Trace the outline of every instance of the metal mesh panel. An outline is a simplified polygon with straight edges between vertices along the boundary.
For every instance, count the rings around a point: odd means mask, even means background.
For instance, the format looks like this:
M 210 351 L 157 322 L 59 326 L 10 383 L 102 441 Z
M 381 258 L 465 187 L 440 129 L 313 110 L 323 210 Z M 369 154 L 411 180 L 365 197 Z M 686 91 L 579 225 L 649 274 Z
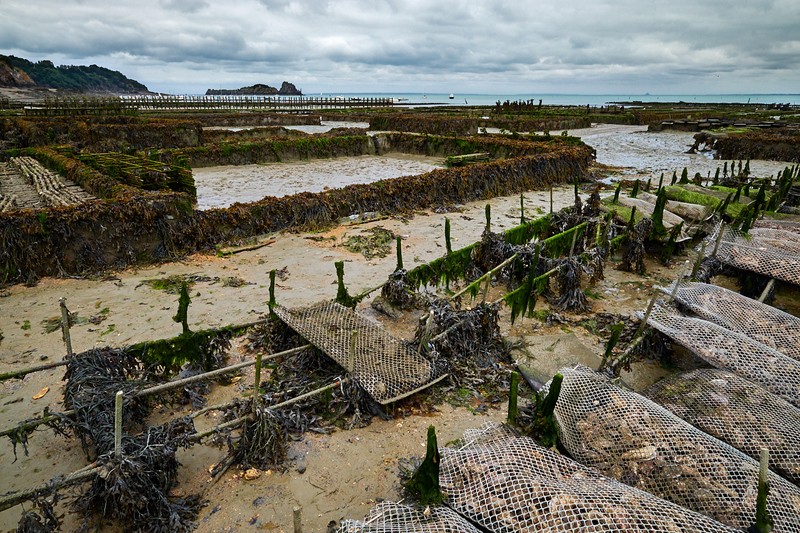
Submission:
M 791 219 L 779 218 L 781 219 L 761 218 L 756 221 L 754 226 L 760 228 L 771 228 L 784 230 L 796 233 L 800 233 L 800 219 L 799 221 L 796 216 Z
M 751 228 L 748 233 L 751 237 L 759 243 L 764 245 L 794 253 L 800 253 L 800 234 L 790 231 L 772 228 Z
M 713 323 L 701 319 L 682 316 L 677 311 L 655 304 L 647 323 L 686 347 L 698 356 L 713 366 L 733 372 L 759 384 L 768 390 L 796 406 L 800 406 L 800 362 L 741 333 L 735 332 Z
M 719 230 L 724 232 L 717 248 L 716 256 L 722 263 L 741 269 L 764 275 L 794 284 L 800 285 L 800 254 L 785 246 L 775 247 L 775 239 L 769 239 L 763 240 L 755 235 L 749 236 L 737 230 L 727 227 L 722 229 L 718 228 L 709 238 L 710 244 L 707 245 L 707 251 L 715 246 Z
M 714 520 L 608 478 L 536 443 L 530 438 L 517 436 L 503 426 L 489 425 L 480 430 L 467 431 L 464 438 L 467 444 L 461 449 L 447 448 L 441 449 L 440 485 L 447 496 L 447 504 L 466 517 L 495 533 L 518 532 L 599 532 L 616 531 L 639 532 L 717 532 L 730 530 Z
M 394 502 L 381 502 L 374 507 L 364 521 L 348 520 L 342 521 L 336 533 L 481 533 L 478 529 L 450 508 L 443 506 L 433 506 L 424 510 Z
M 402 340 L 392 337 L 377 325 L 338 303 L 327 302 L 306 308 L 290 309 L 276 306 L 273 311 L 290 327 L 346 369 L 357 383 L 379 403 L 386 404 L 407 396 L 432 384 L 445 376 L 438 375 L 432 363 L 405 345 Z
M 647 396 L 697 428 L 731 445 L 758 461 L 760 448 L 767 448 L 770 452 L 770 469 L 796 484 L 800 484 L 800 410 L 757 385 L 728 371 L 713 369 L 698 369 L 689 372 L 672 376 L 658 382 L 645 392 Z
M 561 370 L 564 378 L 555 411 L 561 441 L 570 454 L 582 463 L 592 466 L 609 476 L 737 528 L 746 528 L 755 521 L 758 474 L 758 463 L 743 453 L 697 429 L 657 404 L 637 394 L 612 385 L 605 377 L 585 367 Z M 771 472 L 769 476 L 770 490 L 767 507 L 775 523 L 775 531 L 800 531 L 800 488 Z
M 680 282 L 677 290 L 674 294 L 675 300 L 703 319 L 713 322 L 730 330 L 742 333 L 753 339 L 795 359 L 800 361 L 800 319 L 775 308 L 719 286 L 694 282 Z M 674 284 L 672 288 L 662 289 L 665 293 L 673 294 Z

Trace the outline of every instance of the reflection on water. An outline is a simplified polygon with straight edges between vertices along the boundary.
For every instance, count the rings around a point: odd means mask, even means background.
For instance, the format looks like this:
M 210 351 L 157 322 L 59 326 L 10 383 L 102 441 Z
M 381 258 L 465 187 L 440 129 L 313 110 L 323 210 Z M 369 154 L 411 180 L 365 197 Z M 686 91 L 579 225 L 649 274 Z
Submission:
M 404 176 L 421 174 L 443 166 L 443 159 L 399 154 L 391 154 L 382 156 L 361 156 L 319 160 L 234 166 L 222 166 L 193 169 L 199 209 L 229 206 L 237 202 L 252 202 L 268 196 L 284 196 L 302 192 L 318 192 L 357 183 L 367 183 Z
M 584 142 L 596 150 L 597 162 L 626 169 L 622 172 L 624 178 L 652 178 L 656 183 L 661 173 L 665 173 L 665 180 L 668 184 L 674 170 L 680 177 L 682 169 L 686 167 L 691 178 L 698 171 L 704 179 L 709 176 L 713 177 L 716 170 L 724 165 L 724 161 L 713 159 L 713 152 L 690 154 L 686 153 L 694 142 L 694 133 L 669 131 L 661 132 L 647 132 L 647 126 L 599 125 L 591 128 L 570 130 L 568 134 L 581 137 Z M 752 160 L 750 167 L 752 176 L 763 177 L 774 176 L 791 163 L 760 160 Z

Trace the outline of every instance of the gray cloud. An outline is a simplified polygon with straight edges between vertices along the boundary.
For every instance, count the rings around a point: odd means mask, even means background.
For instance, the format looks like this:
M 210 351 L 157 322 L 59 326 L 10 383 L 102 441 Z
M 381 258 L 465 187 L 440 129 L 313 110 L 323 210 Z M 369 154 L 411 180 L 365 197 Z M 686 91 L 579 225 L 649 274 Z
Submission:
M 203 0 L 145 0 L 135 3 L 86 0 L 76 3 L 39 0 L 35 11 L 23 0 L 4 0 L 0 21 L 0 51 L 36 60 L 46 58 L 63 64 L 95 63 L 119 70 L 156 90 L 195 91 L 210 87 L 234 87 L 257 82 L 276 84 L 288 79 L 309 92 L 383 91 L 538 92 L 655 92 L 666 93 L 717 92 L 798 92 L 800 85 L 800 38 L 796 28 L 800 15 L 800 3 L 795 0 L 721 0 L 644 3 L 638 0 L 569 0 L 547 3 L 529 1 L 407 0 L 246 0 L 228 4 Z

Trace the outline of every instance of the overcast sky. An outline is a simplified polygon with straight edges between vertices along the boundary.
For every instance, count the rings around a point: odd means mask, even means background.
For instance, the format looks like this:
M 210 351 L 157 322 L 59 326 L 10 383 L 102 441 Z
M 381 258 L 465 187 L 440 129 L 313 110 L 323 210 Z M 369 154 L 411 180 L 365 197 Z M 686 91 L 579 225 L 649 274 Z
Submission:
M 286 79 L 307 93 L 388 92 L 533 94 L 538 93 L 615 94 L 800 93 L 800 0 L 666 0 L 657 3 L 641 0 L 482 1 L 478 0 L 256 0 L 234 1 L 186 0 L 1 0 L 0 5 L 0 53 L 33 60 L 50 59 L 56 64 L 94 64 L 117 70 L 159 92 L 200 93 L 209 88 L 235 88 L 260 82 L 278 87 Z

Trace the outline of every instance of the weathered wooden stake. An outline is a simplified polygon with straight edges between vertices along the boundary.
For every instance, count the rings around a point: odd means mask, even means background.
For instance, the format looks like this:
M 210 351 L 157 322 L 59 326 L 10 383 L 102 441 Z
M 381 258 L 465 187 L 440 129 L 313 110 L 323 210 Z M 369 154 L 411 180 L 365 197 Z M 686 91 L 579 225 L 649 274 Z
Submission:
M 293 506 L 293 523 L 294 533 L 302 533 L 302 529 L 301 516 L 302 508 L 299 506 Z
M 74 355 L 71 342 L 70 329 L 70 323 L 69 312 L 66 306 L 66 298 L 62 297 L 59 300 L 61 311 L 61 321 L 62 337 L 66 347 L 67 355 L 71 356 Z
M 518 415 L 518 400 L 519 380 L 520 374 L 515 371 L 511 373 L 509 399 L 507 418 L 508 423 L 512 425 L 516 424 L 516 420 Z
M 552 215 L 554 211 L 553 203 L 553 187 L 551 186 L 549 191 L 550 199 L 550 212 L 549 210 L 550 215 Z
M 274 269 L 270 271 L 269 277 L 270 281 L 269 290 L 269 299 L 268 306 L 272 314 L 272 310 L 276 305 L 275 294 L 275 290 L 276 270 Z
M 262 358 L 262 354 L 258 353 L 256 357 L 255 370 L 254 386 L 252 407 L 254 415 L 256 413 L 260 405 L 260 388 L 261 376 Z
M 396 258 L 397 256 L 396 272 L 404 269 L 402 253 L 402 240 L 400 236 L 396 236 Z
M 767 499 L 769 491 L 768 475 L 769 471 L 768 467 L 769 461 L 769 452 L 767 448 L 760 448 L 759 476 L 755 522 L 749 531 L 754 531 L 760 533 L 770 533 L 773 529 L 773 521 L 767 510 Z
M 114 429 L 115 433 L 114 435 L 115 457 L 118 461 L 122 455 L 122 429 L 123 391 L 119 390 L 115 396 L 115 424 Z
M 723 238 L 724 232 L 725 227 L 724 224 L 720 224 L 719 232 L 716 239 L 714 248 L 711 257 L 716 257 L 718 250 L 718 249 Z
M 771 278 L 758 299 L 759 302 L 763 303 L 767 298 L 774 287 L 776 282 L 775 278 Z
M 445 236 L 446 252 L 448 255 L 452 253 L 451 240 L 451 224 L 449 218 L 445 217 Z
M 520 195 L 520 224 L 524 224 L 526 221 L 524 211 L 524 197 L 522 193 Z
M 704 240 L 701 246 L 701 248 L 698 254 L 692 269 L 690 280 L 692 281 L 696 281 L 698 272 L 703 260 L 705 257 L 706 244 Z
M 347 369 L 349 373 L 352 373 L 354 368 L 355 354 L 356 346 L 356 342 L 358 334 L 358 331 L 354 329 L 351 332 L 349 349 L 348 362 L 348 367 Z

